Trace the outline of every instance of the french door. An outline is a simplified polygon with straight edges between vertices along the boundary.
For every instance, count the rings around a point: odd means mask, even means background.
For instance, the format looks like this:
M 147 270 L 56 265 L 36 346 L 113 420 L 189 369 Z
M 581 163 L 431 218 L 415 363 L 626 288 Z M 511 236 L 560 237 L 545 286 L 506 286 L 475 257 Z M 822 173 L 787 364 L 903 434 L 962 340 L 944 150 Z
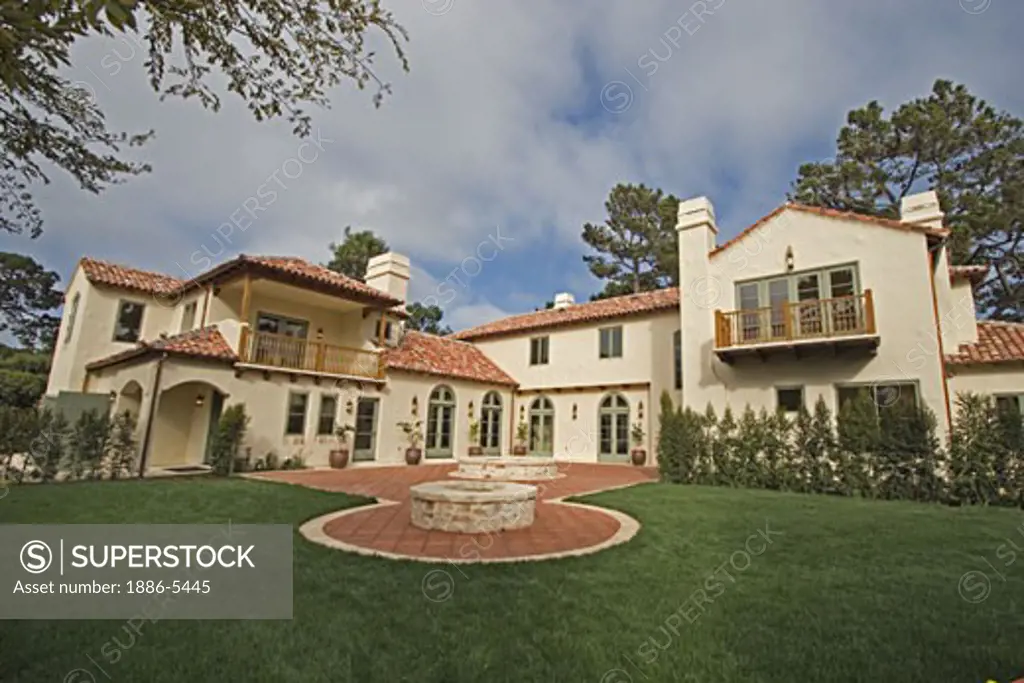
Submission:
M 370 461 L 375 460 L 377 422 L 379 410 L 379 398 L 360 397 L 357 402 L 355 422 L 354 445 L 352 457 L 353 461 Z

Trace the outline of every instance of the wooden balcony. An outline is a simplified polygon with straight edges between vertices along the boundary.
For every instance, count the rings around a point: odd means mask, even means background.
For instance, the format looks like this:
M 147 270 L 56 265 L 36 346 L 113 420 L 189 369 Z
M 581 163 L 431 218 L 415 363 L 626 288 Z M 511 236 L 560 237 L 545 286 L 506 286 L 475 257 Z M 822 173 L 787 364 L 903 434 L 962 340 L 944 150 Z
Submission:
M 260 367 L 320 374 L 361 377 L 381 380 L 385 374 L 382 356 L 378 352 L 331 344 L 325 342 L 275 334 L 243 331 L 241 342 L 241 362 Z
M 843 349 L 856 349 L 874 352 L 879 342 L 876 328 L 872 290 L 866 290 L 861 294 L 830 299 L 804 301 L 796 303 L 784 302 L 777 306 L 763 308 L 728 311 L 715 310 L 715 352 L 724 362 L 731 362 L 740 356 L 755 355 L 764 360 L 768 353 L 777 352 L 792 353 L 799 357 L 806 351 L 823 349 L 835 353 Z

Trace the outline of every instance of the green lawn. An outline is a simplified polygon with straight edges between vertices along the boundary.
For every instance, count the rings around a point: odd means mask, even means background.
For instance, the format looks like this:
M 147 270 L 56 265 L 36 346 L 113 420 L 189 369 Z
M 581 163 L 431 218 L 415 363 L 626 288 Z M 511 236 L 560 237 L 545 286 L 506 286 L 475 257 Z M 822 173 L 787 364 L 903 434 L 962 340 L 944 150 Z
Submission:
M 99 653 L 114 637 L 129 644 L 121 622 L 0 622 L 0 681 L 60 681 L 73 668 L 91 669 L 89 656 L 103 664 L 113 681 L 297 681 L 407 681 L 622 682 L 626 681 L 775 682 L 811 681 L 936 682 L 1010 681 L 1024 676 L 1024 524 L 1020 510 L 968 509 L 682 486 L 649 485 L 592 496 L 588 500 L 626 511 L 644 523 L 639 536 L 626 545 L 587 558 L 518 565 L 447 567 L 364 558 L 313 545 L 296 535 L 293 622 L 231 622 L 165 621 L 144 626 L 142 636 L 111 665 Z M 179 480 L 19 487 L 0 502 L 0 523 L 117 522 L 298 523 L 359 500 L 290 486 L 239 480 Z M 958 595 L 958 580 L 969 570 L 985 570 L 992 579 L 990 597 L 975 605 Z M 446 601 L 431 601 L 445 592 L 440 568 L 451 574 L 455 590 Z M 711 601 L 695 607 L 689 598 L 700 588 Z M 1008 567 L 1007 540 L 1022 550 Z M 767 520 L 772 544 L 760 541 Z

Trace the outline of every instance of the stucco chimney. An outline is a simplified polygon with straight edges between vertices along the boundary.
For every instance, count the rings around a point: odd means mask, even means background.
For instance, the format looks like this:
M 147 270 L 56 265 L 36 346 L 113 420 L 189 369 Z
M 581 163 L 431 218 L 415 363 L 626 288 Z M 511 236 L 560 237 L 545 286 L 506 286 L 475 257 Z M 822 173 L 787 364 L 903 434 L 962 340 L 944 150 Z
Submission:
M 929 191 L 903 197 L 900 203 L 900 216 L 902 222 L 919 224 L 934 228 L 943 228 L 944 215 L 941 209 L 937 194 L 933 191 Z
M 365 279 L 366 284 L 404 302 L 407 297 L 408 284 L 410 277 L 410 263 L 407 257 L 391 252 L 369 258 Z
M 715 337 L 715 309 L 722 306 L 719 298 L 723 287 L 712 271 L 709 252 L 716 246 L 717 230 L 713 205 L 705 196 L 680 202 L 678 213 L 677 231 L 678 239 L 681 331 L 684 347 L 682 366 L 683 381 L 681 403 L 703 410 L 701 388 L 714 380 L 705 377 L 712 362 L 712 348 Z
M 575 305 L 575 299 L 573 293 L 563 292 L 555 294 L 553 309 L 560 309 Z

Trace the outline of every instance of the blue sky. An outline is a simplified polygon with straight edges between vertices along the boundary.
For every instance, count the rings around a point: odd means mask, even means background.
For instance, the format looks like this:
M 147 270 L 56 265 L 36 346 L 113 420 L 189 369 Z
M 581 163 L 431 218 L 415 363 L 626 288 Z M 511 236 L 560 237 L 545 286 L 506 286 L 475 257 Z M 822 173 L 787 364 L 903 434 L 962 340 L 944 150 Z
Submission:
M 377 69 L 395 92 L 376 110 L 368 94 L 344 85 L 332 94 L 332 108 L 315 115 L 321 145 L 303 146 L 282 123 L 255 123 L 242 104 L 227 95 L 221 113 L 206 112 L 193 102 L 159 101 L 145 83 L 141 52 L 122 40 L 90 40 L 76 48 L 71 77 L 93 91 L 115 128 L 131 131 L 155 128 L 156 140 L 132 156 L 153 164 L 154 171 L 94 196 L 81 192 L 59 172 L 36 193 L 47 223 L 41 238 L 0 236 L 0 250 L 29 252 L 66 278 L 82 254 L 180 275 L 201 260 L 205 252 L 291 254 L 322 262 L 346 224 L 373 229 L 413 261 L 412 298 L 428 297 L 455 270 L 445 317 L 456 329 L 536 307 L 564 290 L 583 300 L 600 287 L 582 264 L 581 224 L 604 218 L 603 201 L 616 182 L 644 182 L 685 198 L 707 194 L 715 205 L 723 240 L 781 203 L 800 162 L 829 157 L 846 112 L 875 98 L 888 107 L 928 93 L 935 78 L 951 78 L 1002 109 L 1024 116 L 1024 45 L 1019 39 L 1024 3 L 1008 0 L 866 0 L 855 2 L 715 0 L 672 2 L 657 0 L 596 6 L 528 0 L 496 6 L 459 0 L 385 1 L 409 31 L 411 73 L 402 73 L 386 49 L 378 50 Z M 488 262 L 473 263 L 473 254 L 500 230 L 503 248 Z M 246 229 L 220 227 L 234 215 Z

